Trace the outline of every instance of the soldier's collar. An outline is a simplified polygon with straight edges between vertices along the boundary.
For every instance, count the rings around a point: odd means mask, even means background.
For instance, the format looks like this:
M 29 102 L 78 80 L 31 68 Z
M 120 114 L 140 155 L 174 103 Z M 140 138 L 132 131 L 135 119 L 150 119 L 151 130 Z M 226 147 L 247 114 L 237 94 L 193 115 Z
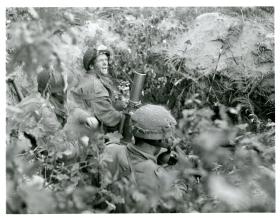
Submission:
M 129 144 L 127 145 L 128 151 L 129 151 L 133 154 L 139 156 L 137 157 L 141 157 L 143 159 L 147 160 L 149 159 L 155 162 L 156 164 L 156 157 L 153 155 L 140 150 L 141 149 L 136 148 L 133 144 Z

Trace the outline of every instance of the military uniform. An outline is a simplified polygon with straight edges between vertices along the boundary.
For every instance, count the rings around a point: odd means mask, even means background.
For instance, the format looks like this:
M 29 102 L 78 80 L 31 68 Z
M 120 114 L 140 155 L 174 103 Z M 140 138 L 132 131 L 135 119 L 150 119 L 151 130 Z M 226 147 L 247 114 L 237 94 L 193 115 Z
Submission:
M 75 101 L 81 109 L 88 111 L 91 115 L 91 117 L 96 117 L 100 122 L 105 131 L 110 131 L 117 130 L 122 117 L 122 113 L 120 111 L 123 109 L 118 108 L 118 104 L 115 98 L 119 94 L 114 84 L 109 75 L 102 74 L 100 68 L 96 67 L 93 68 L 95 62 L 99 55 L 105 54 L 109 62 L 110 55 L 110 51 L 103 45 L 101 45 L 97 48 L 88 48 L 84 55 L 83 60 L 84 69 L 88 72 L 82 76 L 76 86 L 71 92 L 73 96 Z
M 102 156 L 102 163 L 105 169 L 105 175 L 104 179 L 109 176 L 118 180 L 124 178 L 128 178 L 132 180 L 136 184 L 140 191 L 150 194 L 156 194 L 160 195 L 165 194 L 168 192 L 173 191 L 173 195 L 177 195 L 181 193 L 181 191 L 176 184 L 178 181 L 176 178 L 178 172 L 174 170 L 168 170 L 156 164 L 156 157 L 139 150 L 132 144 L 128 144 L 127 146 L 115 144 L 107 145 Z
M 72 79 L 71 75 L 66 75 L 51 68 L 47 67 L 39 73 L 37 77 L 38 86 L 38 90 L 41 94 L 36 101 L 40 99 L 42 103 L 37 103 L 37 105 L 42 104 L 37 108 L 41 110 L 41 115 L 43 124 L 48 126 L 46 129 L 46 136 L 49 134 L 54 135 L 57 143 L 59 143 L 58 151 L 68 153 L 63 157 L 70 159 L 77 158 L 81 153 L 79 141 L 84 136 L 91 138 L 96 132 L 96 128 L 90 128 L 85 126 L 85 119 L 92 116 L 91 114 L 83 109 L 81 109 L 69 95 L 67 86 L 72 83 Z M 65 134 L 67 141 L 65 143 L 56 136 L 61 136 Z M 61 131 L 61 133 L 57 133 Z
M 72 81 L 71 77 L 65 75 L 65 79 L 63 74 L 52 69 L 48 68 L 46 68 L 39 73 L 37 77 L 38 89 L 38 90 L 42 96 L 42 97 L 46 98 L 48 93 L 48 99 L 50 103 L 53 107 L 53 109 L 58 121 L 62 126 L 63 127 L 67 121 L 67 118 L 69 114 L 69 110 L 67 104 L 67 89 L 66 87 L 66 91 L 64 91 L 66 86 Z
M 162 140 L 166 138 L 171 137 L 173 128 L 176 123 L 175 119 L 171 115 L 164 107 L 155 105 L 145 105 L 136 110 L 131 116 L 132 122 L 132 132 L 135 138 L 142 140 L 141 144 L 138 143 L 125 145 L 113 144 L 106 146 L 102 156 L 102 162 L 104 169 L 104 181 L 109 183 L 113 180 L 119 180 L 123 178 L 128 178 L 132 180 L 142 192 L 151 195 L 166 195 L 170 193 L 174 196 L 182 196 L 181 184 L 177 184 L 180 180 L 178 177 L 179 171 L 171 167 L 165 168 L 157 164 L 156 159 L 157 151 L 161 149 L 161 146 L 152 145 L 148 142 L 151 141 Z M 160 142 L 150 142 L 155 144 Z M 153 150 L 148 150 L 146 149 L 155 149 Z
M 113 127 L 117 126 L 120 122 L 122 117 L 122 113 L 116 110 L 113 105 L 114 97 L 117 92 L 113 87 L 111 81 L 106 77 L 98 75 L 93 70 L 86 74 L 82 77 L 79 82 L 75 89 L 72 90 L 72 93 L 77 104 L 83 109 L 89 112 L 94 116 L 102 123 L 107 127 Z
M 58 122 L 64 127 L 70 117 L 71 123 L 78 125 L 80 122 L 80 127 L 84 123 L 86 118 L 91 117 L 91 113 L 87 111 L 79 106 L 80 99 L 74 99 L 70 93 L 68 93 L 68 85 L 72 83 L 73 79 L 72 79 L 71 75 L 65 75 L 62 73 L 56 72 L 50 69 L 45 69 L 39 73 L 37 78 L 38 86 L 38 90 L 42 96 L 42 97 L 46 98 L 48 93 L 48 99 L 50 104 L 53 108 L 52 109 L 56 116 Z

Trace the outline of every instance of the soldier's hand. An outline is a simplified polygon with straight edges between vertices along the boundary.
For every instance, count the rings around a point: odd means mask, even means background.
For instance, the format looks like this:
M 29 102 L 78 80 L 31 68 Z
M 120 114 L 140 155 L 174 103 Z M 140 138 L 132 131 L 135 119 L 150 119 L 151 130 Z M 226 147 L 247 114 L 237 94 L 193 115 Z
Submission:
M 187 158 L 187 156 L 179 146 L 175 146 L 174 149 L 174 150 L 176 153 L 176 158 L 178 162 L 179 163 L 177 163 L 179 167 L 183 167 L 187 168 L 192 167 L 191 161 Z
M 94 129 L 98 128 L 99 124 L 98 120 L 94 117 L 88 117 L 87 119 L 86 117 L 86 122 L 85 123 L 86 127 L 91 128 L 89 129 Z

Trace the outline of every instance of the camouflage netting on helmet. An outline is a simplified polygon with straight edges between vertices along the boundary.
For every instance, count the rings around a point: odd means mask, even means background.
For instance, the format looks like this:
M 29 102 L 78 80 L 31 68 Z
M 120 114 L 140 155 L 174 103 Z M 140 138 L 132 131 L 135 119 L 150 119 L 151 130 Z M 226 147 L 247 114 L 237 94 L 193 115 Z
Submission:
M 95 48 L 89 48 L 85 53 L 83 57 L 83 63 L 85 70 L 89 70 L 89 68 L 90 64 L 94 61 L 92 60 L 95 60 L 97 56 L 97 52 Z
M 145 139 L 159 140 L 171 135 L 173 129 L 176 124 L 175 120 L 169 111 L 162 106 L 149 104 L 144 106 L 143 106 L 136 110 L 132 117 L 133 128 L 132 131 L 134 136 L 139 137 Z

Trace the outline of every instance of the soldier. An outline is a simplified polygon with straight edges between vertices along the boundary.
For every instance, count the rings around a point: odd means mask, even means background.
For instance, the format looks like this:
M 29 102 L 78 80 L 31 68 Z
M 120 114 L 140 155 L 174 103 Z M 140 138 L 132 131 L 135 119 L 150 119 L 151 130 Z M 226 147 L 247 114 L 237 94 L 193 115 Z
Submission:
M 59 134 L 57 133 L 60 129 L 61 131 L 58 136 L 64 133 L 67 137 L 68 140 L 74 142 L 78 140 L 81 146 L 87 147 L 90 138 L 96 133 L 99 124 L 96 118 L 92 117 L 90 113 L 81 108 L 72 100 L 68 96 L 69 84 L 70 86 L 73 80 L 71 76 L 72 75 L 68 75 L 55 65 L 54 59 L 50 64 L 46 65 L 44 69 L 39 73 L 37 77 L 38 87 L 38 92 L 40 92 L 41 96 L 46 99 L 49 107 L 48 108 L 49 115 L 55 117 L 49 117 L 45 119 L 51 122 L 48 122 L 53 124 L 52 129 L 48 129 L 54 134 Z M 73 146 L 70 146 L 72 154 L 68 148 L 69 158 L 73 157 L 72 153 L 78 154 L 78 146 L 76 146 L 74 150 Z M 60 125 L 55 127 L 54 125 Z M 64 148 L 67 149 L 67 146 Z M 41 117 L 45 118 L 44 116 Z
M 117 110 L 116 105 L 120 106 L 120 103 L 115 103 L 115 98 L 118 94 L 117 89 L 112 80 L 109 71 L 109 66 L 110 52 L 105 46 L 101 45 L 97 49 L 89 48 L 86 52 L 83 59 L 84 68 L 87 70 L 86 74 L 80 79 L 78 84 L 72 92 L 73 95 L 76 101 L 81 107 L 91 113 L 91 117 L 83 119 L 87 120 L 90 125 L 92 117 L 96 117 L 101 123 L 105 131 L 112 131 L 117 130 L 122 117 L 122 112 Z
M 183 192 L 174 184 L 179 181 L 178 176 L 179 173 L 177 169 L 183 165 L 184 168 L 190 164 L 186 161 L 184 153 L 180 149 L 176 148 L 178 163 L 171 168 L 157 165 L 156 158 L 162 148 L 169 148 L 172 142 L 171 141 L 172 135 L 176 122 L 168 110 L 161 106 L 148 104 L 141 107 L 132 114 L 132 132 L 135 140 L 135 144 L 128 144 L 127 146 L 115 144 L 108 145 L 105 149 L 102 158 L 102 163 L 105 168 L 104 175 L 105 180 L 111 177 L 119 179 L 126 178 L 130 178 L 142 192 L 149 194 L 163 194 L 167 192 L 172 192 L 177 195 Z
M 73 82 L 73 78 L 70 74 L 65 74 L 62 70 L 53 66 L 54 60 L 53 63 L 46 65 L 44 69 L 37 75 L 38 91 L 42 97 L 49 100 L 58 121 L 61 125 L 62 129 L 70 117 L 71 126 L 73 124 L 83 126 L 83 130 L 90 128 L 97 128 L 98 122 L 96 118 L 92 118 L 90 113 L 80 108 L 77 103 L 69 97 L 68 90 L 69 92 L 69 86 Z M 89 118 L 91 120 L 84 120 Z
M 66 104 L 67 100 L 67 90 L 64 89 L 66 84 L 65 80 L 69 80 L 70 79 L 65 79 L 61 73 L 55 72 L 54 71 L 48 64 L 38 75 L 37 78 L 38 88 L 38 92 L 40 93 L 43 98 L 48 98 L 49 101 L 53 107 L 56 116 L 58 121 L 62 126 L 63 127 L 67 121 L 68 111 Z

